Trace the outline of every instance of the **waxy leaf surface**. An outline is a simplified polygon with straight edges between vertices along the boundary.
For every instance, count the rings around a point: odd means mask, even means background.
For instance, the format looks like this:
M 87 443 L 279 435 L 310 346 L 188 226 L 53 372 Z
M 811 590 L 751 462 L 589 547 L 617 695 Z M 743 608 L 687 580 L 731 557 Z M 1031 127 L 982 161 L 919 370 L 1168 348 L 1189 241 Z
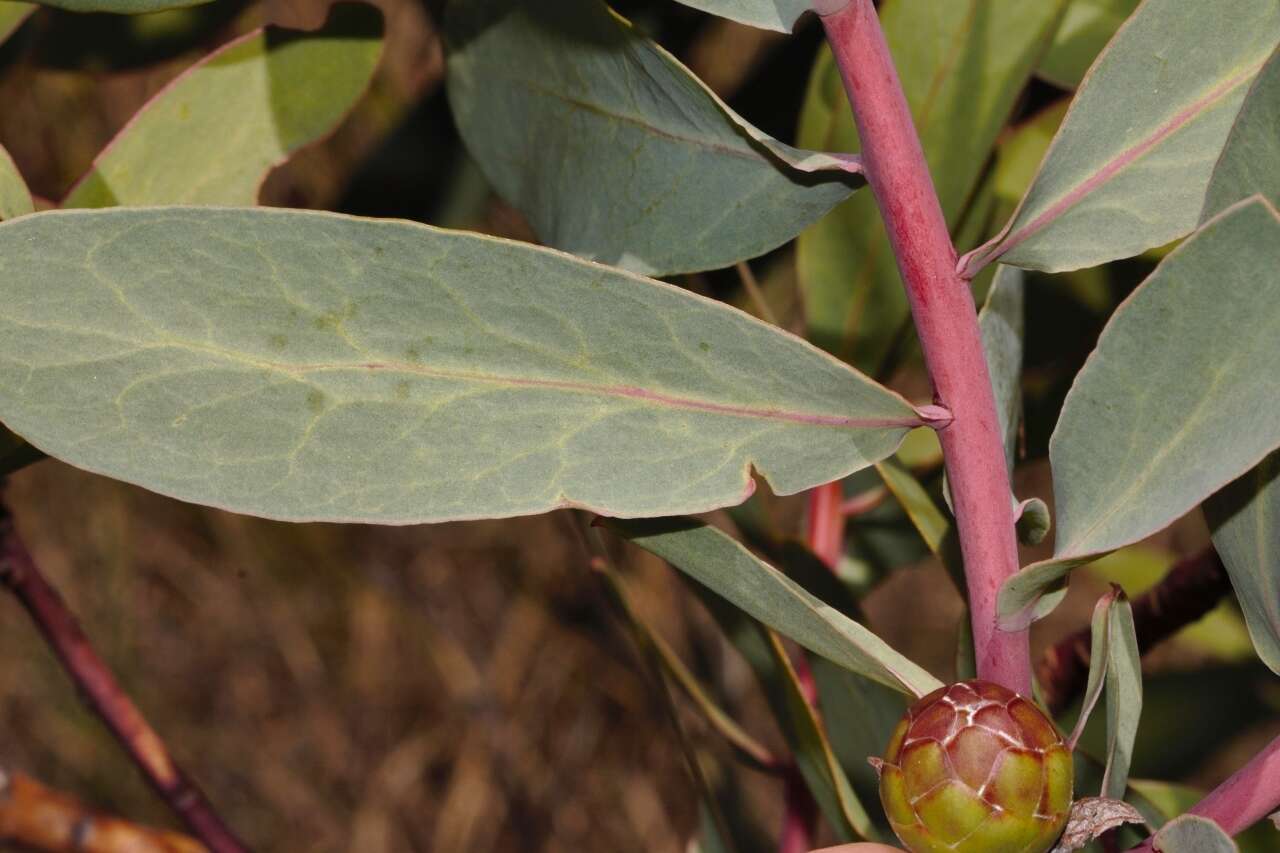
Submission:
M 63 207 L 95 207 L 179 204 L 254 205 L 269 169 L 285 161 L 292 152 L 330 132 L 365 92 L 381 54 L 381 16 L 375 7 L 363 4 L 335 5 L 330 21 L 319 31 L 308 33 L 275 29 L 257 30 L 222 47 L 190 68 L 152 98 L 115 137 L 65 199 Z
M 508 0 L 471 0 L 452 4 L 447 20 L 450 49 L 448 86 L 453 113 L 466 144 L 497 191 L 527 216 L 540 239 L 548 245 L 645 274 L 663 275 L 724 267 L 778 247 L 850 194 L 862 182 L 842 159 L 786 147 L 745 124 L 668 53 L 640 35 L 597 0 L 547 0 L 535 4 Z
M 1253 466 L 1280 444 L 1280 372 L 1274 369 L 1280 325 L 1280 219 L 1266 202 L 1255 199 L 1230 209 L 1176 249 L 1113 315 L 1067 397 L 1050 445 L 1058 528 L 1053 558 L 1027 567 L 1007 581 L 1001 592 L 1000 614 L 1011 624 L 1028 619 L 1030 606 L 1072 568 L 1159 531 Z
M 1205 502 L 1204 511 L 1212 533 L 1214 545 L 1222 559 L 1230 577 L 1259 657 L 1276 673 L 1280 675 L 1280 454 L 1272 454 L 1262 463 Z
M 1072 0 L 1054 37 L 1052 45 L 1042 60 L 1037 71 L 1038 75 L 1064 88 L 1072 89 L 1078 85 L 1098 55 L 1126 19 L 1139 6 L 1140 0 Z
M 0 220 L 9 220 L 33 212 L 34 208 L 33 200 L 23 178 L 5 147 L 0 146 Z
M 998 136 L 1050 38 L 1065 4 L 1060 0 L 1029 3 L 1021 0 L 889 0 L 881 5 L 881 19 L 948 224 L 956 230 L 978 183 Z M 909 316 L 905 295 L 876 203 L 870 193 L 858 193 L 800 235 L 797 258 L 811 340 L 874 375 L 888 356 Z M 861 148 L 849 104 L 829 49 L 824 47 L 817 57 L 799 124 L 798 145 L 812 149 L 854 152 Z
M 684 5 L 722 17 L 761 28 L 784 32 L 791 32 L 799 16 L 813 8 L 824 5 L 839 5 L 839 0 L 805 0 L 678 0 Z
M 38 448 L 73 464 L 188 500 L 268 517 L 402 523 L 534 513 L 573 503 L 620 516 L 699 511 L 739 502 L 749 493 L 751 465 L 784 494 L 840 478 L 891 453 L 919 417 L 905 400 L 794 337 L 724 305 L 664 284 L 524 244 L 399 222 L 295 211 L 209 207 L 37 213 L 0 225 L 0 271 L 8 296 L 0 321 L 0 419 Z
M 1193 815 L 1184 815 L 1169 822 L 1156 833 L 1154 841 L 1157 849 L 1163 853 L 1238 853 L 1237 844 L 1212 820 Z
M 1253 84 L 1237 117 L 1221 156 L 1213 172 L 1201 219 L 1206 221 L 1232 205 L 1259 193 L 1275 205 L 1280 205 L 1280 50 L 1274 53 Z
M 1146 0 L 1115 37 L 1083 83 L 1032 187 L 1002 235 L 964 260 L 970 274 L 995 258 L 1016 266 L 1051 271 L 1078 269 L 1137 254 L 1188 234 L 1198 225 L 1209 180 L 1249 86 L 1280 41 L 1280 0 L 1218 0 L 1210 10 L 1181 0 Z
M 986 300 L 979 314 L 980 332 L 991 378 L 1009 471 L 1013 468 L 1022 410 L 1021 380 L 1024 343 L 1024 274 L 1016 268 L 1002 266 L 998 270 Z
M 691 518 L 605 520 L 604 525 L 668 562 L 754 618 L 814 652 L 850 670 L 918 698 L 941 686 L 941 682 L 892 648 L 870 630 L 806 591 L 803 587 L 757 557 L 727 534 Z

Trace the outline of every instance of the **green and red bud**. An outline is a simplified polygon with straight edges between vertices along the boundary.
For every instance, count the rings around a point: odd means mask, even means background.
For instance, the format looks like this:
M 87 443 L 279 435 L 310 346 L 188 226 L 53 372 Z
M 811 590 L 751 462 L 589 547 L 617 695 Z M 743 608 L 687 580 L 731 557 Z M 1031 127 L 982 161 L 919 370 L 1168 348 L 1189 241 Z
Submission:
M 895 729 L 879 769 L 881 801 L 895 833 L 912 853 L 1043 853 L 1050 850 L 1066 824 L 1072 801 L 1073 767 L 1070 752 L 1051 720 L 1031 701 L 993 683 L 976 680 L 954 684 L 927 695 L 912 706 Z

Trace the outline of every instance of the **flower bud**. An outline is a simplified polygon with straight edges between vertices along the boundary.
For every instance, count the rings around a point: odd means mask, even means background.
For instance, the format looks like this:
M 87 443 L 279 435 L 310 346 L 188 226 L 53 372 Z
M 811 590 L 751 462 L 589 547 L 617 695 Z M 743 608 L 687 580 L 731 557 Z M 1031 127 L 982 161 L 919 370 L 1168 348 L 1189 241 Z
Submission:
M 1072 801 L 1073 767 L 1070 753 L 1051 720 L 1033 702 L 994 683 L 975 680 L 942 687 L 913 704 L 894 731 L 880 767 L 880 798 L 894 831 L 912 853 L 1043 853 L 1050 850 L 1066 824 Z

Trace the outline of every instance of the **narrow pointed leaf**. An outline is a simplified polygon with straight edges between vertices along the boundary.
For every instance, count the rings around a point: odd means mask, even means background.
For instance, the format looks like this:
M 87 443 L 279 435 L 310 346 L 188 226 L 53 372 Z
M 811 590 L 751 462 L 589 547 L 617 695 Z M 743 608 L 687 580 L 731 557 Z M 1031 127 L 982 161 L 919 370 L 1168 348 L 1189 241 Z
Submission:
M 1098 55 L 1127 18 L 1139 6 L 1140 0 L 1072 0 L 1050 47 L 1037 70 L 1038 75 L 1063 88 L 1074 89 L 1079 84 Z
M 261 185 L 271 168 L 285 161 L 294 151 L 330 132 L 366 90 L 381 53 L 381 16 L 376 7 L 363 4 L 336 5 L 325 28 L 309 34 L 270 28 L 249 33 L 205 57 L 153 97 L 115 137 L 65 199 L 64 207 L 93 207 L 183 204 L 254 205 Z
M 1142 688 L 1141 665 L 1131 607 L 1122 590 L 1114 586 L 1097 604 L 1092 617 L 1090 667 L 1082 709 L 1070 741 L 1074 746 L 1105 686 L 1107 705 L 1107 753 L 1100 797 L 1117 800 L 1124 796 L 1142 707 Z
M 1061 0 L 946 0 L 888 0 L 881 4 L 881 19 L 949 226 L 956 230 L 978 185 L 997 138 L 1049 40 L 1065 5 Z M 905 296 L 876 204 L 870 194 L 858 193 L 800 235 L 798 261 L 810 339 L 873 375 L 886 359 L 909 316 Z M 815 64 L 800 121 L 798 144 L 821 150 L 857 151 L 860 147 L 850 108 L 829 49 L 822 49 Z
M 1280 0 L 1221 0 L 1212 7 L 1213 26 L 1206 26 L 1205 10 L 1180 0 L 1146 0 L 1120 31 L 1086 78 L 1027 196 L 1002 235 L 963 261 L 970 274 L 998 257 L 1006 264 L 1049 271 L 1078 269 L 1137 254 L 1189 234 L 1198 225 L 1210 176 L 1249 87 L 1280 40 Z
M 1256 464 L 1280 444 L 1280 373 L 1271 369 L 1280 322 L 1280 221 L 1266 201 L 1253 200 L 1231 208 L 1175 250 L 1115 313 L 1069 393 L 1050 444 L 1058 530 L 1053 558 L 1027 567 L 1007 581 L 1000 594 L 1000 613 L 1007 624 L 1025 623 L 1037 598 L 1075 567 L 1159 531 Z
M 39 5 L 49 6 L 73 12 L 87 13 L 148 14 L 169 9 L 185 8 L 209 2 L 211 0 L 38 0 Z
M 9 220 L 33 212 L 34 206 L 30 192 L 23 178 L 5 147 L 0 146 L 0 220 Z
M 994 390 L 1001 433 L 1004 437 L 1006 461 L 1011 472 L 1014 464 L 1022 412 L 1022 397 L 1021 382 L 1024 341 L 1024 274 L 1016 268 L 1001 266 L 998 270 L 986 300 L 979 314 L 980 331 Z
M 1168 822 L 1155 836 L 1155 847 L 1162 853 L 1238 853 L 1238 849 L 1234 841 L 1214 822 L 1208 819 L 1192 815 L 1185 815 Z
M 1214 545 L 1223 561 L 1244 614 L 1251 638 L 1260 658 L 1274 671 L 1280 674 L 1280 454 L 1272 454 L 1263 463 L 1204 502 L 1204 512 L 1212 532 Z
M 17 2 L 13 0 L 0 0 L 0 43 L 5 42 L 38 7 L 35 3 Z
M 1211 178 L 1202 217 L 1206 221 L 1232 205 L 1255 194 L 1261 194 L 1274 205 L 1280 204 L 1280 50 L 1276 50 L 1254 82 L 1239 113 Z
M 547 0 L 535 4 L 512 0 L 471 0 L 451 5 L 447 19 L 450 104 L 465 142 L 496 189 L 527 216 L 541 240 L 549 245 L 646 274 L 669 274 L 723 267 L 777 248 L 848 195 L 862 180 L 847 172 L 848 162 L 784 146 L 745 124 L 673 57 L 611 13 L 599 0 Z M 827 178 L 812 174 L 811 169 L 831 171 Z
M 786 333 L 724 305 L 661 283 L 523 244 L 407 223 L 273 209 L 121 208 L 41 213 L 0 224 L 0 270 L 9 298 L 0 320 L 0 419 L 38 448 L 73 464 L 194 502 L 288 520 L 347 519 L 383 523 L 520 515 L 574 504 L 621 516 L 700 511 L 741 501 L 750 492 L 752 465 L 783 494 L 828 482 L 891 453 L 919 418 L 903 399 Z
M 693 519 L 673 518 L 666 519 L 604 520 L 603 524 L 641 547 L 656 554 L 748 614 L 814 652 L 857 673 L 914 696 L 922 696 L 942 685 L 937 679 L 886 644 L 871 631 L 815 597 L 785 575 L 752 555 L 746 548 L 722 532 Z

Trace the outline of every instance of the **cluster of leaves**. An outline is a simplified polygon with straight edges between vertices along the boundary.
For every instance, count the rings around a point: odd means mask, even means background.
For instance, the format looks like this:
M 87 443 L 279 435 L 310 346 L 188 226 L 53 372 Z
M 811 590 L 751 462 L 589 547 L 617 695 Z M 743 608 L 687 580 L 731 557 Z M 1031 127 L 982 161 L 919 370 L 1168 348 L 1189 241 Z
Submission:
M 746 508 L 738 522 L 785 572 L 718 529 L 682 516 L 743 503 L 759 477 L 780 495 L 844 480 L 851 491 L 885 488 L 895 531 L 912 526 L 913 546 L 890 542 L 896 566 L 929 549 L 957 568 L 939 483 L 916 479 L 939 460 L 903 439 L 936 416 L 877 381 L 912 357 L 906 303 L 871 193 L 860 191 L 857 134 L 829 52 L 816 57 L 795 148 L 753 128 L 662 47 L 596 0 L 467 0 L 447 8 L 449 100 L 462 137 L 493 188 L 526 216 L 544 247 L 410 223 L 253 207 L 266 170 L 333 127 L 363 91 L 379 57 L 379 21 L 370 6 L 338 6 L 322 31 L 256 31 L 207 56 L 154 98 L 102 153 L 57 209 L 38 213 L 11 159 L 0 156 L 0 281 L 0 419 L 25 443 L 71 464 L 189 501 L 272 518 L 400 524 L 511 516 L 579 506 L 610 517 L 606 528 L 667 560 L 686 574 L 763 681 L 805 781 L 839 839 L 881 837 L 863 757 L 878 752 L 905 699 L 930 693 L 940 682 L 863 626 L 855 596 L 809 556 L 771 542 Z M 1050 445 L 1058 529 L 1052 558 L 1028 566 L 1001 590 L 1001 616 L 1017 628 L 1052 609 L 1068 571 L 1153 534 L 1203 503 L 1261 659 L 1280 673 L 1280 454 L 1280 374 L 1273 369 L 1280 322 L 1280 2 L 1219 0 L 1212 29 L 1183 0 L 885 1 L 880 9 L 947 219 L 983 300 L 981 322 L 1012 468 L 1020 423 L 1026 271 L 1080 271 L 1181 241 L 1115 312 L 1066 399 Z M 1143 691 L 1127 603 L 1115 594 L 1099 603 L 1087 707 L 1107 692 L 1106 797 L 1131 796 L 1155 826 L 1185 807 L 1146 794 L 1127 778 Z M 752 260 L 793 241 L 808 340 L 658 279 Z M 813 4 L 804 0 L 691 0 L 686 4 L 753 25 L 788 31 Z M 775 631 L 809 649 L 826 725 L 811 710 Z M 1011 127 L 1020 100 L 1036 76 L 1075 92 Z M 176 4 L 157 0 L 66 0 L 66 9 L 140 12 Z M 1045 508 L 1013 497 L 1028 541 L 1045 534 Z M 756 751 L 690 679 L 677 678 L 749 754 Z M 1165 851 L 1217 849 L 1176 835 L 1221 832 L 1199 827 L 1167 830 Z M 5 3 L 0 31 L 11 32 L 32 7 Z M 707 849 L 731 847 L 721 822 L 708 820 Z

